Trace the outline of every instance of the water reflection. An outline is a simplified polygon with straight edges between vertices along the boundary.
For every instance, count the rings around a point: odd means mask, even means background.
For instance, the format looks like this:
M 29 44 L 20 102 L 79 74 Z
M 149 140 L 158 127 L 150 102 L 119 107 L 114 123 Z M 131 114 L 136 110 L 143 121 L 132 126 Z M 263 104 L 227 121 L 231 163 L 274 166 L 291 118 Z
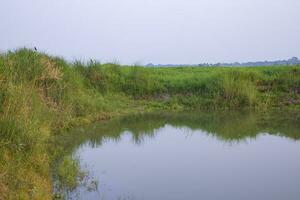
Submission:
M 300 199 L 300 191 L 297 189 L 300 183 L 300 173 L 298 173 L 300 165 L 300 125 L 299 114 L 291 112 L 287 113 L 278 112 L 268 113 L 228 112 L 216 112 L 212 113 L 155 113 L 143 115 L 128 116 L 120 119 L 95 124 L 91 126 L 74 130 L 58 139 L 64 149 L 64 154 L 72 154 L 80 158 L 82 167 L 88 169 L 97 184 L 98 190 L 88 191 L 86 187 L 81 186 L 69 193 L 69 198 L 82 199 L 218 199 Z

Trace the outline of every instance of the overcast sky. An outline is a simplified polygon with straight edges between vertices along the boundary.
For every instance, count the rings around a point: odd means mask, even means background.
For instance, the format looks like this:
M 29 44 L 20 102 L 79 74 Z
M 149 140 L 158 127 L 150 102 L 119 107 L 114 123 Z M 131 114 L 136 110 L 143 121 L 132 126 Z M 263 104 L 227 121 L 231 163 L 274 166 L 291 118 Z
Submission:
M 0 50 L 13 49 L 24 46 L 31 47 L 35 46 L 40 50 L 52 54 L 66 57 L 68 59 L 82 59 L 93 58 L 103 62 L 112 61 L 129 64 L 137 62 L 144 64 L 149 62 L 166 64 L 167 63 L 191 63 L 247 61 L 284 59 L 294 56 L 300 57 L 300 0 L 0 0 Z

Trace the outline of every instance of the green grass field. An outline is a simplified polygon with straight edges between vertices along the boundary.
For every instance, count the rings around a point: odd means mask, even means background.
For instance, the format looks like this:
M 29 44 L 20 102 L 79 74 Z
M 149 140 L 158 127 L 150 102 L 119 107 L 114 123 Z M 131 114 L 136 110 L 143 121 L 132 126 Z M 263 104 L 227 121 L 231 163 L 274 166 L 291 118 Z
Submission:
M 53 135 L 67 130 L 71 127 L 130 113 L 145 112 L 156 110 L 165 110 L 212 109 L 216 110 L 231 109 L 256 109 L 260 110 L 281 109 L 300 109 L 300 66 L 260 67 L 170 67 L 156 68 L 133 66 L 122 66 L 115 64 L 102 64 L 92 61 L 85 64 L 79 61 L 70 63 L 61 58 L 53 57 L 26 49 L 20 49 L 13 52 L 7 52 L 0 55 L 0 152 L 0 199 L 51 199 L 51 185 L 50 164 L 53 158 L 47 151 L 47 140 Z

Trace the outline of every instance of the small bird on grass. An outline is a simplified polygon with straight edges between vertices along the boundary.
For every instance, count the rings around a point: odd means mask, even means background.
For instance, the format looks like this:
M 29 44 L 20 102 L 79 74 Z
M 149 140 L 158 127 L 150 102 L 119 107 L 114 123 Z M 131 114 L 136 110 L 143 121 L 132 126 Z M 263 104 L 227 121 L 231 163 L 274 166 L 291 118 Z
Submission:
M 34 50 L 37 51 L 37 49 L 38 48 L 34 47 Z

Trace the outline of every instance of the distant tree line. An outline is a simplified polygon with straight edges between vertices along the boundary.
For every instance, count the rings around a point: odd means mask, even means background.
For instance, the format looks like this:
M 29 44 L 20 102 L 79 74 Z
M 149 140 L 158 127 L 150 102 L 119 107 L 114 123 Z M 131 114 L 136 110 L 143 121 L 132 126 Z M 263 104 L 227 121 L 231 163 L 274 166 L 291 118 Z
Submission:
M 145 66 L 154 67 L 167 67 L 194 66 L 209 67 L 228 66 L 234 66 L 238 67 L 249 66 L 269 66 L 288 65 L 300 65 L 300 61 L 297 57 L 293 57 L 291 58 L 286 60 L 268 61 L 247 62 L 239 63 L 241 62 L 225 63 L 213 63 L 215 64 L 209 63 L 191 64 L 156 64 L 150 63 Z

